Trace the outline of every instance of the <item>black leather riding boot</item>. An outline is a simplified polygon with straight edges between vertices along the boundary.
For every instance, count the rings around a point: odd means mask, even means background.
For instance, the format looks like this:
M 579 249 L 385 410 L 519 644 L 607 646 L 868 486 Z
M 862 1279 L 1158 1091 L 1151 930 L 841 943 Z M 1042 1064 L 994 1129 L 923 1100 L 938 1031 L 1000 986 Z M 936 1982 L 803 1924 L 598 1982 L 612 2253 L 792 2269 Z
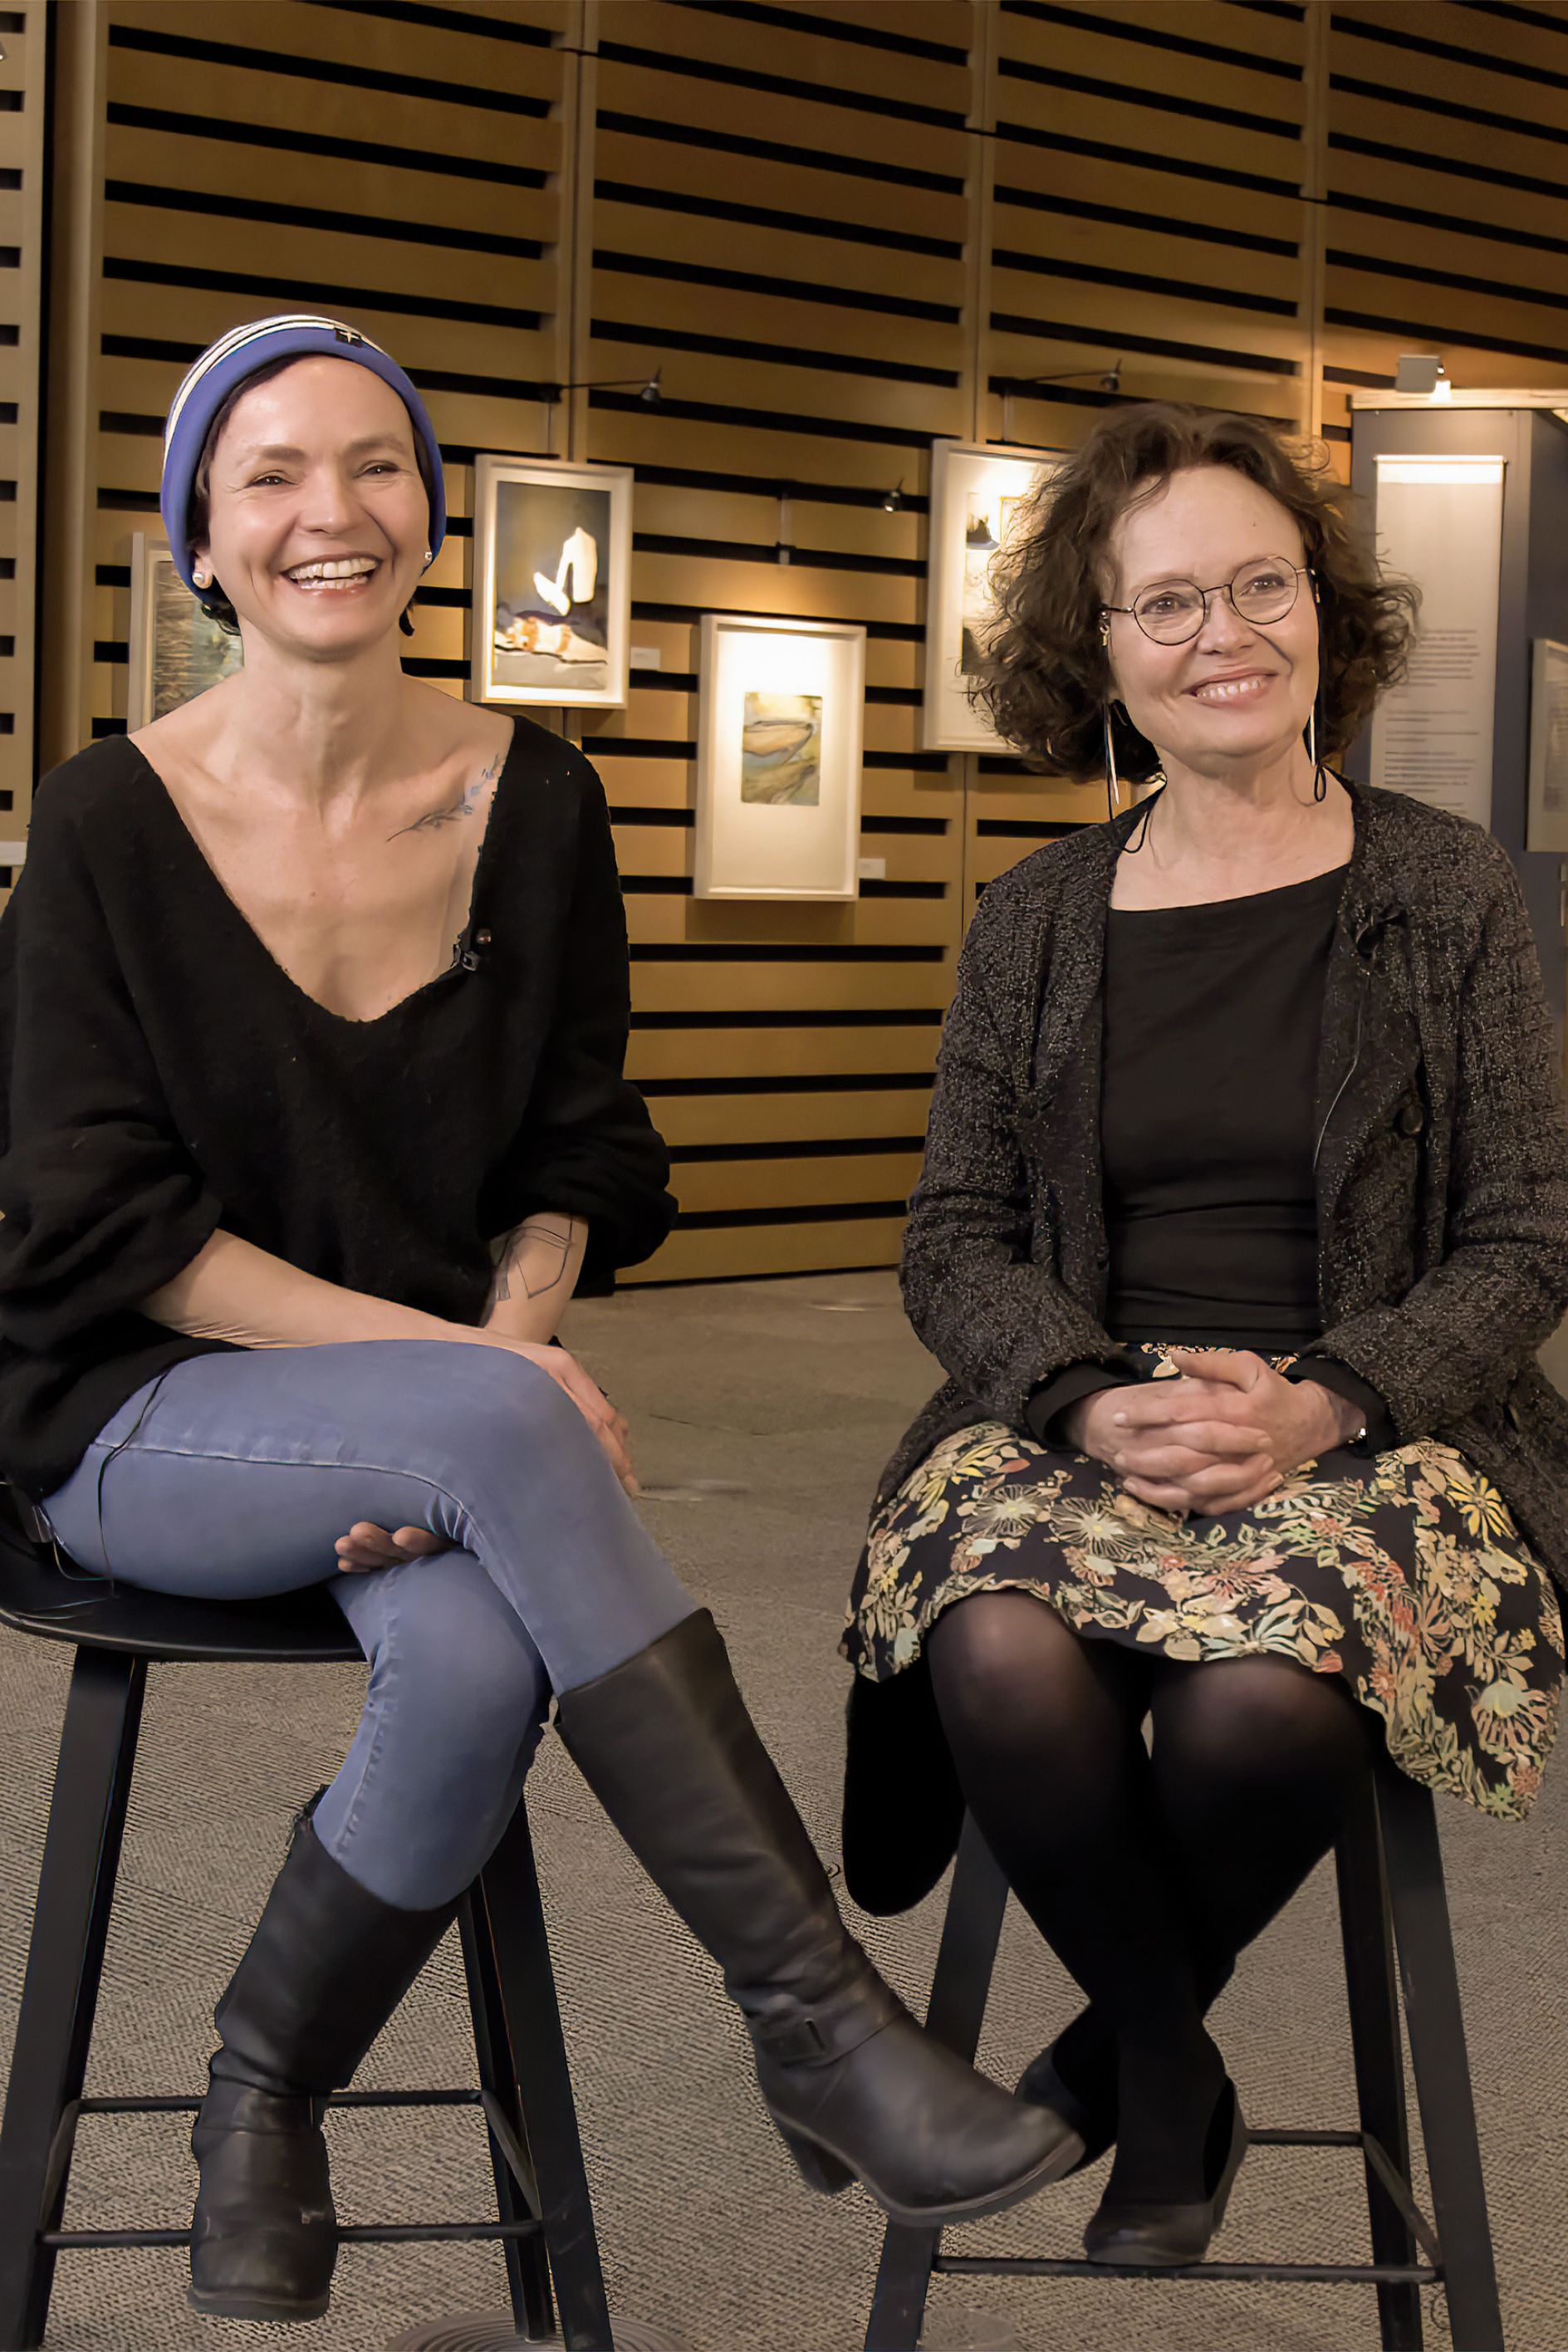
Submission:
M 717 1628 L 703 1611 L 606 1675 L 559 1696 L 557 1727 L 575 1763 L 639 1861 L 723 1971 L 727 1989 L 749 2024 L 763 2098 L 808 2183 L 831 2192 L 857 2177 L 890 2217 L 917 2224 L 998 2210 L 1061 2175 L 1081 2154 L 1081 2141 L 1055 2114 L 1017 2102 L 921 2032 L 847 1931 L 819 1859 L 742 1704 Z
M 209 2085 L 191 2136 L 201 2180 L 193 2222 L 190 2302 L 198 2312 L 258 2321 L 299 2322 L 326 2311 L 338 2242 L 321 2118 L 327 2093 L 344 2087 L 456 1914 L 456 1904 L 415 1913 L 385 1904 L 357 1884 L 327 1853 L 302 1815 L 255 1935 L 214 2015 L 222 2043 L 209 2063 Z

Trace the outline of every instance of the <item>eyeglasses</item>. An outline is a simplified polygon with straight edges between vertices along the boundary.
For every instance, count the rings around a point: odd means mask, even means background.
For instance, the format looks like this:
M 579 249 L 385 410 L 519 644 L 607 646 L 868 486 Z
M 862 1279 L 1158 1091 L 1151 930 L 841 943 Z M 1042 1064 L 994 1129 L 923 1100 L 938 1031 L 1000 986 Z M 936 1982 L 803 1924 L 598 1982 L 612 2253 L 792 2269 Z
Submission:
M 1171 645 L 1187 641 L 1200 633 L 1206 621 L 1210 597 L 1225 593 L 1237 615 L 1249 624 L 1271 624 L 1286 618 L 1297 601 L 1299 578 L 1312 576 L 1310 567 L 1293 565 L 1283 559 L 1265 557 L 1240 567 L 1230 581 L 1205 589 L 1189 581 L 1167 582 L 1147 589 L 1129 606 L 1104 605 L 1100 614 L 1130 613 L 1144 634 L 1156 643 Z

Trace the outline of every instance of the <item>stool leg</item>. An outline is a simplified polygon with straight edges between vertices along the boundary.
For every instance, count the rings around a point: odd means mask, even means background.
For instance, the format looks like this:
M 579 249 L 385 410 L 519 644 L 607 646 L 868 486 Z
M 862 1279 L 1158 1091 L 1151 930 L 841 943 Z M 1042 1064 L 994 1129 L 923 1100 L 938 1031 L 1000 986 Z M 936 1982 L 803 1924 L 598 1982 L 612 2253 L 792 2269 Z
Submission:
M 926 2018 L 928 2030 L 937 2040 L 971 2062 L 977 2049 L 1008 1895 L 1007 1884 L 972 1817 L 965 1815 Z M 917 2352 L 941 2231 L 889 2224 L 886 2231 L 864 2352 Z
M 1390 1765 L 1379 1773 L 1378 1800 L 1410 2044 L 1437 2231 L 1443 2252 L 1445 2287 L 1454 2352 L 1503 2352 L 1503 2336 L 1462 2013 L 1436 1815 L 1430 1793 Z
M 614 2352 L 611 2327 L 525 1803 L 521 1803 L 479 1883 L 524 2122 L 528 2153 L 535 2169 L 545 2239 L 565 2352 Z
M 461 1903 L 458 1919 L 473 2024 L 479 2085 L 489 2107 L 493 2101 L 512 2139 L 510 2151 L 491 2126 L 489 2139 L 499 2218 L 504 2224 L 540 2215 L 537 2182 L 517 2179 L 512 2157 L 527 2158 L 526 2129 L 517 2084 L 517 2073 L 489 1927 L 482 1904 L 472 1888 Z M 502 2240 L 514 2323 L 524 2343 L 552 2343 L 556 2333 L 547 2252 L 542 2236 Z
M 40 2233 L 59 2229 L 101 1973 L 145 1685 L 145 1661 L 113 1653 L 79 1648 L 66 1709 L 0 2142 L 0 2345 L 5 2352 L 30 2352 L 44 2340 L 56 2255 L 38 2242 Z
M 1410 2154 L 1392 1934 L 1373 1789 L 1370 1776 L 1337 1850 L 1340 1913 L 1360 2120 L 1363 2133 L 1377 2140 L 1401 2176 L 1410 2179 Z M 1373 2261 L 1381 2263 L 1414 2263 L 1419 2251 L 1408 2223 L 1370 2161 L 1365 2170 Z M 1422 2352 L 1424 2339 L 1420 2294 L 1416 2284 L 1380 2284 L 1377 2292 L 1383 2352 Z

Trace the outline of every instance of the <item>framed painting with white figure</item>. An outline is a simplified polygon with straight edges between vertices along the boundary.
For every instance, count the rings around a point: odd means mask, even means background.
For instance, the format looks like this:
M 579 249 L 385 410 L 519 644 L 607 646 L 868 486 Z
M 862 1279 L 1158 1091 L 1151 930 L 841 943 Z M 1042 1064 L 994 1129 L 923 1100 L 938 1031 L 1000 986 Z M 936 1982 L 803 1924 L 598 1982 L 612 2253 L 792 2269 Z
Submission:
M 852 899 L 858 893 L 866 631 L 860 625 L 708 614 L 701 625 L 694 896 L 709 898 Z
M 987 719 L 971 703 L 969 688 L 980 669 L 992 608 L 990 576 L 994 558 L 1007 542 L 1039 480 L 1059 460 L 1049 452 L 936 441 L 932 447 L 929 525 L 922 740 L 924 750 L 1005 751 Z
M 130 635 L 126 722 L 132 732 L 176 709 L 242 667 L 241 639 L 209 617 L 176 573 L 167 543 L 155 535 L 137 531 L 132 538 Z
M 474 698 L 486 703 L 615 709 L 625 707 L 628 693 L 632 469 L 481 454 L 475 460 L 471 684 Z

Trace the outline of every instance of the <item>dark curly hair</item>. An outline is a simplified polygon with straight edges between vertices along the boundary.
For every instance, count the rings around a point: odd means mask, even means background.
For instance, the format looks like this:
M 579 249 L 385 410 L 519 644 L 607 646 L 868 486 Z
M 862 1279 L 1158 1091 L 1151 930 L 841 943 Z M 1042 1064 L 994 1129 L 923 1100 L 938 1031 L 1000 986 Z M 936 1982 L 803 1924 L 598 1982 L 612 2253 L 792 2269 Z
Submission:
M 207 431 L 194 476 L 187 513 L 187 554 L 208 537 L 211 470 L 216 451 L 236 405 L 249 393 L 297 363 L 300 354 L 292 353 L 255 371 L 233 389 L 216 414 Z M 237 615 L 233 604 L 216 579 L 208 589 L 196 592 L 201 612 L 231 635 L 240 635 Z M 416 464 L 428 500 L 434 505 L 426 456 L 417 433 L 414 436 Z M 407 612 L 403 617 L 405 633 L 412 633 Z
M 1037 489 L 992 572 L 996 619 L 972 696 L 1005 741 L 1055 772 L 1083 782 L 1104 773 L 1104 715 L 1114 688 L 1100 626 L 1111 531 L 1122 514 L 1184 467 L 1228 466 L 1266 489 L 1298 521 L 1319 592 L 1321 658 L 1317 730 L 1324 753 L 1342 752 L 1364 723 L 1380 692 L 1405 673 L 1420 593 L 1411 583 L 1381 574 L 1369 541 L 1357 528 L 1350 495 L 1329 470 L 1326 453 L 1310 462 L 1295 455 L 1267 425 L 1240 415 L 1151 402 L 1129 407 L 1103 421 Z M 1117 705 L 1113 719 L 1117 767 L 1131 780 L 1145 781 L 1157 770 L 1159 755 Z

